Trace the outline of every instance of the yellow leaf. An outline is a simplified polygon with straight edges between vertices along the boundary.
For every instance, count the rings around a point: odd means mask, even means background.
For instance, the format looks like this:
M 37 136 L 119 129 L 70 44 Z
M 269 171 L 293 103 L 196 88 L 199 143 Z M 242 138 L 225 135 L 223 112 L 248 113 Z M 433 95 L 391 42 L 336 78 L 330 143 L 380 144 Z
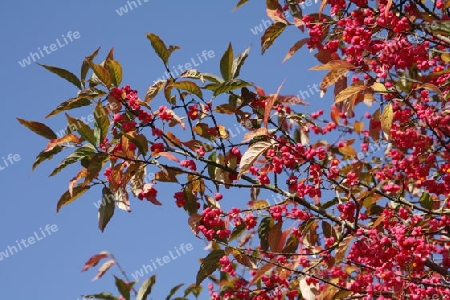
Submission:
M 331 70 L 329 71 L 341 69 L 349 70 L 355 68 L 355 66 L 348 62 L 344 60 L 332 60 L 327 63 L 323 65 L 316 66 L 309 69 L 310 70 Z
M 381 125 L 383 132 L 388 136 L 389 136 L 391 127 L 392 127 L 393 117 L 393 109 L 391 104 L 387 104 L 384 109 L 380 117 Z
M 355 121 L 354 126 L 354 130 L 359 134 L 361 133 L 364 127 L 364 123 L 363 122 Z
M 362 85 L 358 85 L 360 86 L 351 86 L 345 89 L 340 92 L 335 97 L 335 103 L 338 103 L 344 101 L 353 96 L 367 89 L 367 87 Z

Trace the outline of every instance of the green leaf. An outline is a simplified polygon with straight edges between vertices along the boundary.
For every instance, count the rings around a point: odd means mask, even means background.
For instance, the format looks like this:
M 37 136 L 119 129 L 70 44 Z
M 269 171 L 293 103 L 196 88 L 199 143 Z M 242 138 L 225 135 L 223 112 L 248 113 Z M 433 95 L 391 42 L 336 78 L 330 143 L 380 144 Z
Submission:
M 147 89 L 146 96 L 144 101 L 147 103 L 151 101 L 162 89 L 165 86 L 163 85 L 167 82 L 164 80 L 159 80 L 157 81 Z
M 239 76 L 241 67 L 243 66 L 245 61 L 249 54 L 250 49 L 251 47 L 249 46 L 245 51 L 236 57 L 233 61 L 231 73 L 231 77 L 233 78 L 237 78 Z
M 110 77 L 113 85 L 117 87 L 118 86 L 121 84 L 122 80 L 122 68 L 119 62 L 115 60 L 111 59 L 107 59 L 105 65 L 106 69 L 109 71 Z
M 80 120 L 72 117 L 66 113 L 66 117 L 68 121 L 70 127 L 75 127 L 76 131 L 87 141 L 93 145 L 96 145 L 96 138 L 94 132 L 87 124 Z
M 264 217 L 266 218 L 262 219 L 258 228 L 258 235 L 260 239 L 261 244 L 261 248 L 263 251 L 267 251 L 269 247 L 268 239 L 271 227 L 273 226 L 273 219 L 270 217 Z
M 195 284 L 191 284 L 184 292 L 184 297 L 192 293 L 195 297 L 196 295 L 196 299 L 198 299 L 198 297 L 200 294 L 202 290 L 202 286 L 196 286 Z
M 85 182 L 90 182 L 99 175 L 100 172 L 103 167 L 104 164 L 109 157 L 110 156 L 106 153 L 99 153 L 92 156 L 85 157 L 85 159 L 88 159 L 88 163 L 86 167 L 88 173 L 85 179 Z M 81 162 L 83 166 L 83 158 Z
M 44 118 L 48 118 L 57 114 L 63 111 L 71 110 L 72 109 L 87 106 L 91 104 L 91 102 L 88 98 L 80 96 L 81 97 L 72 98 L 62 103 L 55 109 Z
M 28 128 L 37 134 L 45 138 L 50 139 L 55 139 L 58 137 L 57 136 L 52 129 L 51 129 L 46 125 L 42 123 L 34 121 L 25 120 L 20 118 L 16 118 L 22 125 Z
M 156 275 L 154 275 L 149 278 L 146 279 L 142 284 L 140 288 L 136 297 L 136 300 L 146 300 L 148 295 L 151 293 L 152 288 L 155 283 L 156 279 Z
M 115 280 L 115 284 L 118 289 L 120 293 L 125 299 L 126 300 L 130 300 L 130 286 L 118 277 L 114 276 Z
M 180 284 L 176 286 L 171 289 L 168 295 L 165 300 L 171 300 L 172 296 L 185 284 Z
M 65 79 L 73 84 L 78 88 L 81 90 L 82 89 L 82 85 L 80 80 L 74 74 L 67 70 L 60 68 L 52 66 L 49 66 L 37 63 L 39 65 L 43 67 L 49 71 L 55 74 L 56 74 L 62 78 Z
M 233 79 L 233 80 L 225 82 L 219 85 L 214 91 L 214 96 L 216 96 L 220 94 L 229 92 L 243 87 L 250 86 L 251 86 L 251 84 L 245 81 L 238 79 Z
M 433 206 L 433 202 L 431 197 L 427 192 L 423 192 L 419 200 L 420 205 L 424 208 L 430 210 L 431 210 Z
M 167 65 L 170 54 L 166 46 L 159 36 L 158 36 L 154 34 L 151 33 L 147 34 L 147 37 L 150 41 L 152 46 L 156 53 L 161 59 L 164 63 L 165 65 L 166 63 Z
M 222 57 L 220 61 L 220 71 L 222 76 L 225 81 L 228 81 L 232 79 L 232 70 L 234 54 L 233 49 L 231 44 L 230 42 L 227 49 L 225 52 Z
M 88 65 L 87 61 L 92 61 L 97 55 L 100 49 L 100 47 L 90 55 L 86 57 L 82 64 L 81 71 L 81 77 L 80 77 L 82 82 L 84 82 L 86 78 L 87 73 L 89 70 L 89 63 Z
M 138 149 L 143 156 L 146 156 L 148 152 L 149 148 L 148 147 L 148 141 L 146 137 L 144 135 L 140 134 L 135 137 L 133 137 L 127 134 L 125 134 L 126 137 L 134 144 L 135 144 Z
M 250 0 L 240 0 L 236 6 L 233 10 L 234 11 L 240 7 L 241 6 L 248 2 Z
M 202 92 L 200 88 L 194 82 L 188 81 L 179 81 L 171 84 L 170 85 L 171 87 L 187 91 L 197 96 L 201 99 L 203 98 Z
M 215 178 L 215 173 L 216 167 L 214 165 L 210 164 L 208 164 L 208 174 L 210 178 Z M 208 158 L 209 162 L 210 161 L 216 162 L 216 151 L 213 151 Z
M 268 27 L 261 38 L 261 42 L 262 54 L 270 47 L 278 36 L 283 32 L 287 25 L 285 23 L 281 22 L 275 22 Z
M 109 71 L 104 67 L 99 64 L 96 64 L 91 61 L 86 59 L 86 61 L 91 69 L 92 69 L 94 73 L 103 84 L 103 85 L 109 89 L 111 86 L 111 77 Z
M 72 191 L 72 195 L 71 195 L 69 190 L 66 191 L 60 198 L 57 204 L 57 211 L 58 213 L 62 206 L 72 203 L 74 201 L 87 191 L 91 187 L 87 186 L 76 186 Z
M 246 227 L 245 223 L 242 223 L 238 226 L 234 227 L 230 235 L 228 242 L 230 242 L 238 237 L 245 231 Z
M 51 150 L 46 152 L 44 151 L 40 152 L 37 156 L 34 163 L 33 162 L 32 170 L 35 170 L 37 166 L 41 164 L 43 161 L 51 159 L 54 155 L 62 151 L 64 147 L 60 146 L 56 146 Z
M 214 250 L 207 255 L 203 260 L 202 262 L 199 270 L 196 277 L 196 285 L 198 286 L 202 283 L 204 279 L 214 272 L 220 265 L 219 260 L 225 255 L 225 251 L 221 249 L 217 250 Z
M 89 147 L 81 147 L 77 149 L 71 154 L 62 160 L 60 163 L 53 171 L 49 176 L 50 177 L 55 175 L 69 165 L 74 163 L 78 161 L 87 156 L 92 156 L 90 155 L 94 154 L 94 149 Z
M 105 292 L 100 294 L 85 295 L 83 296 L 84 298 L 82 299 L 94 299 L 111 300 L 117 300 L 119 299 L 111 294 L 112 293 Z
M 108 132 L 110 124 L 107 112 L 103 106 L 102 107 L 101 101 L 99 101 L 94 111 L 94 116 L 95 120 L 94 125 L 94 135 L 96 143 L 97 144 L 98 144 L 102 143 Z
M 106 226 L 114 214 L 115 206 L 114 195 L 109 188 L 105 186 L 102 190 L 102 202 L 99 208 L 98 214 L 99 224 L 99 229 L 103 232 Z

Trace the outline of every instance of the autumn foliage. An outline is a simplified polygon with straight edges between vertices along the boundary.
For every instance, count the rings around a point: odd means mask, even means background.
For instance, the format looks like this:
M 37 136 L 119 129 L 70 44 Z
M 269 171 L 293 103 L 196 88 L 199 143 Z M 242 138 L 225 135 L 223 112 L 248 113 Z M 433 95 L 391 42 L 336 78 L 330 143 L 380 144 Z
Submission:
M 450 95 L 450 31 L 449 4 L 443 1 L 397 0 L 322 0 L 314 14 L 302 14 L 301 1 L 266 0 L 267 14 L 274 21 L 260 39 L 263 54 L 285 29 L 297 30 L 303 37 L 288 50 L 285 61 L 303 47 L 311 48 L 318 64 L 308 72 L 325 72 L 319 87 L 321 94 L 335 98 L 331 108 L 308 114 L 300 113 L 305 100 L 283 93 L 283 86 L 270 94 L 239 75 L 250 50 L 235 55 L 231 43 L 220 59 L 220 76 L 189 69 L 179 76 L 155 82 L 144 93 L 122 84 L 122 68 L 111 51 L 97 63 L 98 49 L 83 61 L 80 77 L 58 67 L 42 66 L 80 88 L 78 94 L 58 106 L 47 118 L 65 111 L 68 124 L 66 135 L 60 138 L 43 123 L 18 119 L 22 124 L 50 141 L 36 159 L 33 168 L 63 151 L 70 152 L 50 175 L 55 175 L 69 165 L 78 163 L 81 168 L 57 203 L 57 211 L 98 185 L 106 201 L 99 209 L 99 229 L 104 230 L 116 208 L 129 211 L 134 199 L 159 205 L 158 188 L 167 183 L 174 190 L 173 207 L 187 211 L 187 222 L 195 235 L 210 242 L 211 252 L 200 265 L 195 284 L 187 288 L 184 298 L 191 294 L 198 296 L 202 283 L 207 278 L 210 299 L 450 299 Z M 120 296 L 105 293 L 94 295 L 97 299 L 146 299 L 155 281 L 153 275 L 136 291 L 132 284 L 116 277 Z M 146 37 L 168 71 L 170 57 L 180 47 L 167 45 L 154 33 Z M 95 119 L 93 128 L 66 112 L 82 106 L 93 106 Z M 99 278 L 116 262 L 110 253 L 94 255 L 86 264 L 85 269 L 96 266 L 101 259 L 110 258 L 99 270 Z M 235 189 L 246 193 L 247 200 L 237 203 L 242 206 L 224 210 L 228 192 Z M 226 128 L 229 123 L 237 123 L 245 134 L 235 139 Z M 367 106 L 370 113 L 359 115 L 355 113 L 356 106 Z M 154 180 L 145 182 L 147 172 L 155 173 Z M 286 18 L 293 15 L 293 23 Z

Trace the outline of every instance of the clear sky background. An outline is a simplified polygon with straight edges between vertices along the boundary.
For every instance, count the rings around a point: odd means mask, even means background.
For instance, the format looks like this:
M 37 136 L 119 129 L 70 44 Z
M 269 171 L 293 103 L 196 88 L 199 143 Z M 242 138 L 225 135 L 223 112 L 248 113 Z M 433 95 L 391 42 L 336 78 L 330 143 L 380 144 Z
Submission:
M 21 299 L 72 300 L 81 299 L 80 295 L 115 290 L 111 273 L 92 283 L 96 270 L 80 273 L 84 263 L 90 256 L 103 250 L 113 252 L 129 275 L 158 257 L 162 257 L 181 244 L 192 243 L 192 250 L 156 270 L 157 280 L 152 299 L 164 299 L 171 287 L 180 283 L 193 284 L 199 265 L 198 259 L 207 256 L 206 243 L 193 236 L 187 224 L 187 213 L 175 207 L 174 189 L 166 188 L 159 191 L 158 198 L 164 205 L 160 207 L 131 198 L 132 213 L 117 210 L 103 234 L 97 227 L 97 210 L 93 203 L 101 198 L 101 189 L 92 189 L 75 202 L 56 212 L 56 202 L 80 167 L 68 168 L 55 177 L 47 177 L 68 151 L 49 162 L 45 162 L 32 174 L 31 167 L 37 154 L 46 146 L 47 141 L 31 132 L 17 122 L 16 117 L 48 123 L 56 132 L 66 127 L 64 113 L 46 120 L 43 118 L 60 103 L 76 95 L 77 89 L 71 84 L 33 63 L 24 67 L 18 63 L 40 48 L 48 47 L 59 39 L 64 46 L 36 61 L 40 63 L 65 68 L 78 75 L 83 58 L 102 46 L 98 63 L 103 59 L 111 47 L 115 47 L 115 58 L 121 62 L 124 72 L 123 84 L 129 84 L 144 97 L 146 88 L 164 74 L 164 67 L 146 39 L 146 34 L 151 32 L 160 36 L 168 44 L 182 47 L 171 56 L 171 65 L 185 64 L 204 50 L 214 52 L 215 56 L 196 68 L 201 71 L 219 74 L 219 61 L 230 41 L 237 55 L 252 44 L 249 56 L 241 72 L 240 78 L 254 83 L 264 88 L 267 93 L 274 93 L 283 80 L 287 79 L 281 94 L 298 94 L 300 90 L 306 91 L 314 84 L 318 84 L 325 73 L 306 69 L 319 63 L 305 47 L 285 63 L 280 63 L 290 47 L 307 34 L 290 27 L 262 57 L 260 45 L 261 33 L 255 34 L 251 31 L 267 18 L 263 1 L 251 1 L 236 12 L 231 12 L 237 1 L 140 1 L 141 5 L 121 16 L 115 11 L 128 4 L 122 0 L 98 1 L 67 1 L 45 0 L 41 1 L 3 1 L 0 13 L 0 45 L 2 105 L 0 120 L 2 135 L 0 143 L 0 188 L 1 207 L 0 214 L 0 253 L 20 240 L 36 235 L 42 237 L 41 228 L 55 223 L 57 231 L 0 262 L 0 294 L 2 299 Z M 330 105 L 331 97 L 320 98 L 315 94 L 304 99 L 312 105 L 301 110 L 312 112 Z M 248 194 L 226 193 L 223 202 L 242 207 L 248 200 Z M 67 44 L 61 39 L 70 31 L 79 33 L 80 37 Z M 7 167 L 3 161 L 9 154 L 16 155 L 16 161 Z M 69 112 L 76 117 L 87 116 L 89 109 Z M 305 11 L 317 10 L 317 4 L 312 3 Z M 156 105 L 164 104 L 165 99 L 158 97 Z M 205 291 L 199 299 L 207 299 L 209 295 Z M 226 126 L 234 128 L 232 117 Z

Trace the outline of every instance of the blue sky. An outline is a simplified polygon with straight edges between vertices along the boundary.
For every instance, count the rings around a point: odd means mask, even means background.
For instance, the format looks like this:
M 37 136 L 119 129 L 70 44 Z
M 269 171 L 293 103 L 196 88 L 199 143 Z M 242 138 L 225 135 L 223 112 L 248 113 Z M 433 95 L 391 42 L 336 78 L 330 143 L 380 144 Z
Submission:
M 185 64 L 205 50 L 214 52 L 215 56 L 197 67 L 201 71 L 219 74 L 219 61 L 230 41 L 237 54 L 252 46 L 249 56 L 241 72 L 242 79 L 251 81 L 264 88 L 267 93 L 274 93 L 283 80 L 287 79 L 281 94 L 296 94 L 309 89 L 308 85 L 318 84 L 325 72 L 306 71 L 309 67 L 319 64 L 305 47 L 285 63 L 280 64 L 289 48 L 306 35 L 298 30 L 289 28 L 262 57 L 260 43 L 261 34 L 255 34 L 251 31 L 267 19 L 264 5 L 259 1 L 251 1 L 236 12 L 231 12 L 237 1 L 140 1 L 141 5 L 120 16 L 116 11 L 127 5 L 127 1 L 48 1 L 4 1 L 0 15 L 0 57 L 2 69 L 3 105 L 0 114 L 2 137 L 0 144 L 0 182 L 2 206 L 0 213 L 0 252 L 17 245 L 16 241 L 36 237 L 35 243 L 0 261 L 0 287 L 3 299 L 81 299 L 80 295 L 105 291 L 115 291 L 111 273 L 92 283 L 95 271 L 80 273 L 84 263 L 90 256 L 104 250 L 113 252 L 129 275 L 159 257 L 163 257 L 183 244 L 192 244 L 192 249 L 156 270 L 157 280 L 152 299 L 163 299 L 172 287 L 180 283 L 192 284 L 199 266 L 198 259 L 207 256 L 206 243 L 194 237 L 188 227 L 186 213 L 176 207 L 171 187 L 160 190 L 157 198 L 165 205 L 157 206 L 132 199 L 132 213 L 117 211 L 103 234 L 97 229 L 97 210 L 93 204 L 101 198 L 101 189 L 93 189 L 56 214 L 56 202 L 67 188 L 68 182 L 77 172 L 77 168 L 68 168 L 53 178 L 48 175 L 67 152 L 31 171 L 35 157 L 46 145 L 46 140 L 34 134 L 17 122 L 16 117 L 48 123 L 57 132 L 66 126 L 63 113 L 45 121 L 44 117 L 60 103 L 76 95 L 77 90 L 74 86 L 33 63 L 24 67 L 19 64 L 31 54 L 54 44 L 53 50 L 36 61 L 42 64 L 63 67 L 78 75 L 83 58 L 100 46 L 102 50 L 99 57 L 103 58 L 111 47 L 115 47 L 115 58 L 121 62 L 124 72 L 123 84 L 129 84 L 144 97 L 146 88 L 164 74 L 164 69 L 145 36 L 151 32 L 160 36 L 167 43 L 182 47 L 172 55 L 171 65 Z M 321 99 L 315 94 L 305 100 L 312 105 L 302 110 L 311 112 L 330 106 L 330 96 Z M 242 207 L 249 199 L 226 193 L 223 201 Z M 75 117 L 87 116 L 90 110 L 71 111 Z M 70 30 L 78 39 L 64 41 Z M 157 98 L 157 105 L 164 104 L 164 99 Z M 316 8 L 314 2 L 307 10 Z M 228 125 L 233 128 L 234 117 Z M 208 298 L 205 292 L 201 299 Z

